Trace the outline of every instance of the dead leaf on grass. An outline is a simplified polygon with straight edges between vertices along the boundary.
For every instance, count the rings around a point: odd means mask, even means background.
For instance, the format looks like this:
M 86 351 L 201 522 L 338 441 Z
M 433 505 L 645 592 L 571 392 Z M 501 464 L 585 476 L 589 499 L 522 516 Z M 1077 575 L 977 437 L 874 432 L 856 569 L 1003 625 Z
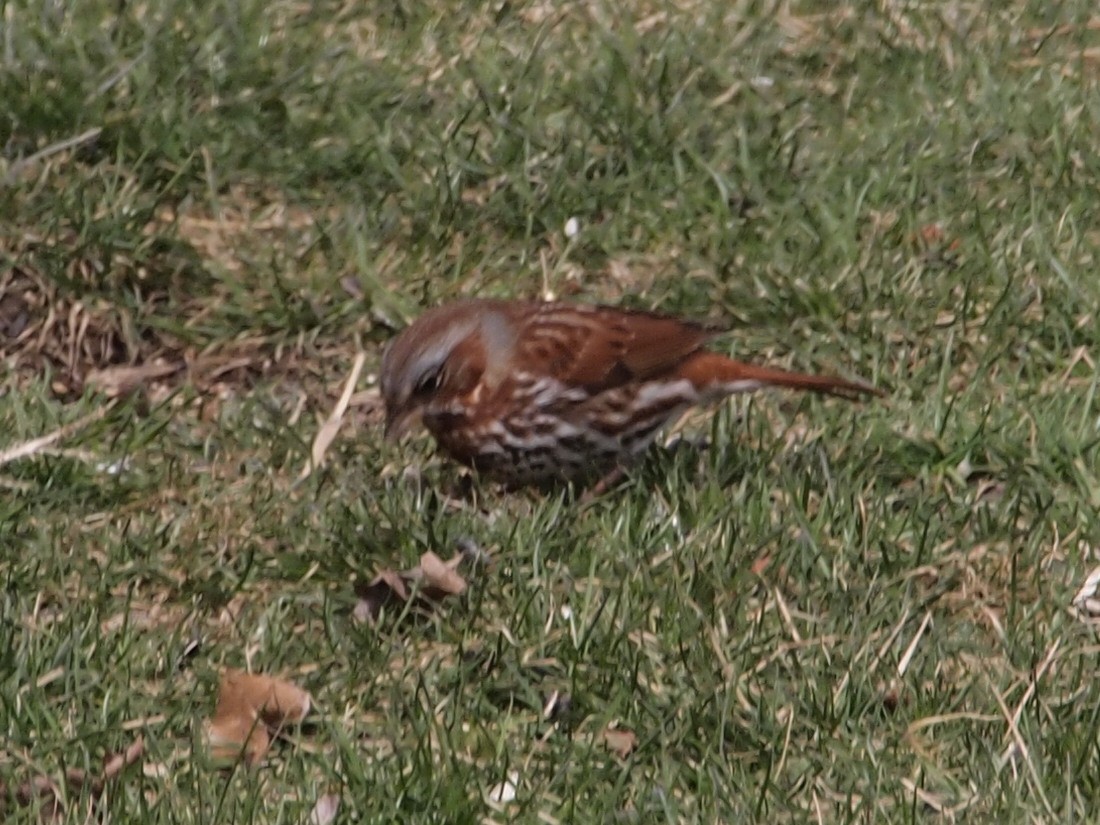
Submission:
M 757 576 L 762 576 L 771 564 L 772 560 L 771 554 L 767 550 L 756 557 L 750 567 L 751 572 Z
M 312 702 L 310 694 L 290 682 L 262 674 L 251 674 L 235 669 L 227 669 L 222 678 L 214 717 L 206 722 L 205 733 L 208 750 L 217 762 L 234 762 L 243 757 L 247 765 L 255 765 L 266 755 L 272 736 L 288 725 L 300 723 L 308 713 Z
M 36 776 L 11 789 L 0 780 L 0 815 L 6 814 L 9 800 L 13 799 L 18 807 L 26 807 L 38 802 L 40 806 L 40 815 L 43 821 L 56 821 L 65 815 L 64 799 L 60 785 L 47 776 Z M 108 783 L 117 777 L 124 769 L 140 760 L 144 752 L 144 739 L 139 737 L 124 751 L 108 755 L 105 759 L 102 770 L 98 773 L 90 773 L 81 769 L 71 768 L 65 771 L 64 784 L 71 795 L 77 795 L 86 789 L 95 801 L 102 795 Z
M 385 606 L 394 603 L 404 604 L 415 598 L 420 606 L 428 606 L 441 601 L 448 596 L 461 595 L 467 589 L 467 582 L 457 569 L 464 560 L 483 564 L 488 560 L 483 550 L 471 544 L 477 550 L 470 550 L 466 545 L 460 545 L 460 551 L 447 561 L 443 561 L 432 551 L 422 554 L 419 565 L 404 571 L 381 570 L 369 583 L 357 587 L 358 601 L 352 613 L 357 621 L 375 621 Z
M 460 552 L 447 562 L 443 562 L 435 553 L 430 551 L 422 555 L 419 567 L 408 571 L 414 582 L 420 584 L 420 590 L 429 600 L 438 601 L 448 595 L 461 595 L 467 588 L 466 580 L 455 570 L 465 557 Z
M 407 602 L 409 594 L 400 573 L 389 570 L 382 570 L 371 582 L 357 587 L 356 592 L 358 599 L 353 612 L 353 617 L 358 621 L 375 621 L 384 606 L 392 601 Z
M 335 794 L 326 794 L 319 798 L 311 812 L 309 819 L 309 825 L 330 825 L 335 819 L 339 809 L 340 803 L 340 796 Z
M 620 758 L 625 759 L 633 752 L 637 744 L 637 735 L 629 729 L 608 727 L 602 732 L 601 737 L 606 746 Z

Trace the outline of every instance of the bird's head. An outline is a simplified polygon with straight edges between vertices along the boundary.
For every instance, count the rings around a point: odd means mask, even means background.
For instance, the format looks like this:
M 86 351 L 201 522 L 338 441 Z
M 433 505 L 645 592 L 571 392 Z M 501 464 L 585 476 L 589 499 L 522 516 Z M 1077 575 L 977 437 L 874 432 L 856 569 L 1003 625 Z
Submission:
M 386 411 L 385 436 L 387 440 L 396 440 L 420 423 L 423 413 L 444 408 L 448 401 L 462 396 L 471 391 L 486 371 L 488 363 L 498 363 L 510 348 L 514 339 L 510 326 L 493 301 L 466 301 L 435 308 L 427 311 L 395 337 L 384 353 L 380 374 L 380 389 Z

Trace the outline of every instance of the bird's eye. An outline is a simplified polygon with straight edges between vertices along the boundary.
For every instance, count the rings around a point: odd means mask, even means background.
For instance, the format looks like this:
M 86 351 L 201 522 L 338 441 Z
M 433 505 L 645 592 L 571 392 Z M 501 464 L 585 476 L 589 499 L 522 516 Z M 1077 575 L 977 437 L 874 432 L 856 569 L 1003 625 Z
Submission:
M 442 382 L 442 369 L 438 369 L 424 375 L 417 384 L 414 390 L 414 395 L 424 395 L 432 393 L 439 389 Z

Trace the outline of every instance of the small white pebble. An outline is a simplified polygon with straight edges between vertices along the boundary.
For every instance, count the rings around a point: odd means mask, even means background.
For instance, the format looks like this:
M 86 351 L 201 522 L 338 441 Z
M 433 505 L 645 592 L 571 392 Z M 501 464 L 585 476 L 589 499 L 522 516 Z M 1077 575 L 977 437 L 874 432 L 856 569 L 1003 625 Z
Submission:
M 768 89 L 773 87 L 775 82 L 774 79 L 768 76 L 756 76 L 751 79 L 750 83 L 754 88 L 761 89 Z
M 121 475 L 126 472 L 131 468 L 131 462 L 128 457 L 117 461 L 107 462 L 98 462 L 95 468 L 99 471 L 114 476 Z
M 516 796 L 516 785 L 519 777 L 518 772 L 513 771 L 508 773 L 508 779 L 490 789 L 487 795 L 490 802 L 499 803 L 509 803 L 515 800 Z
M 576 237 L 580 231 L 580 221 L 575 217 L 570 217 L 566 222 L 564 228 L 564 234 L 569 239 Z

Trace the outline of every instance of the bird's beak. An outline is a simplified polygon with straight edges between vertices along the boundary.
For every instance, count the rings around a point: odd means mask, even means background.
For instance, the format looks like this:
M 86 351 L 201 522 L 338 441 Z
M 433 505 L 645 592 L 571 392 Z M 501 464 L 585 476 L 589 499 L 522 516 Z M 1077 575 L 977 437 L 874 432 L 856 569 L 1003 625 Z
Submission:
M 420 424 L 422 411 L 419 407 L 393 413 L 388 412 L 384 430 L 384 439 L 390 443 L 395 443 L 404 435 L 412 429 Z

